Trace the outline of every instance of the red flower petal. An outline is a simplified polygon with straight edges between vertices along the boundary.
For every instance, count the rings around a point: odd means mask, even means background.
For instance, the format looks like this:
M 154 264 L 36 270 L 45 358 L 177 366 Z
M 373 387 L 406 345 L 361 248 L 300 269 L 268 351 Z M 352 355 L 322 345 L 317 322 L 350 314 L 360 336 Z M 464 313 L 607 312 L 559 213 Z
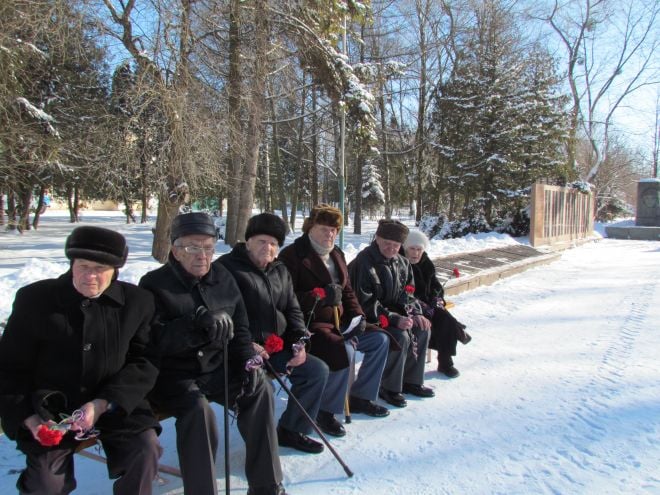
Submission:
M 317 288 L 312 289 L 312 293 L 317 300 L 323 299 L 326 297 L 326 293 L 324 289 L 320 287 L 315 287 Z
M 276 334 L 269 335 L 264 344 L 264 348 L 268 354 L 273 354 L 278 352 L 283 349 L 283 339 Z
M 37 437 L 42 446 L 53 446 L 58 445 L 61 441 L 64 435 L 63 431 L 51 429 L 47 426 L 43 424 L 38 427 Z
M 380 315 L 379 318 L 379 323 L 380 327 L 384 329 L 388 327 L 389 326 L 389 322 L 388 318 L 384 315 Z
M 412 285 L 406 285 L 404 288 L 405 292 L 409 294 L 414 294 L 415 291 L 415 287 Z

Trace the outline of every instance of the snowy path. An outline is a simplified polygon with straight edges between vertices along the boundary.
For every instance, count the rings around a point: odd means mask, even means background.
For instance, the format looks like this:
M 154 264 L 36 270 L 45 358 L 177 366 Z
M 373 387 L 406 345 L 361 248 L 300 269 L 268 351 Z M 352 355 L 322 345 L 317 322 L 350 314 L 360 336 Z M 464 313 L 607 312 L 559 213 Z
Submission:
M 346 437 L 331 441 L 355 474 L 350 480 L 329 452 L 313 457 L 282 448 L 285 485 L 291 495 L 552 494 L 660 494 L 660 311 L 660 243 L 604 240 L 564 252 L 558 261 L 452 298 L 458 304 L 452 312 L 467 325 L 474 339 L 467 347 L 459 346 L 456 364 L 463 374 L 456 380 L 440 379 L 431 362 L 427 366 L 427 383 L 435 388 L 437 397 L 424 400 L 410 399 L 407 408 L 393 411 L 387 419 L 370 419 L 356 414 Z M 77 458 L 80 494 L 111 494 L 110 484 L 101 465 Z M 0 493 L 12 493 L 16 475 L 9 472 L 23 464 L 4 437 L 0 441 Z M 234 427 L 232 431 L 232 493 L 244 495 L 247 485 L 242 473 L 243 454 L 241 441 Z M 162 438 L 166 463 L 176 463 L 171 422 Z M 170 480 L 159 493 L 181 493 L 175 480 Z M 220 474 L 224 462 L 219 455 L 218 464 Z M 280 394 L 278 408 L 283 406 L 284 396 Z

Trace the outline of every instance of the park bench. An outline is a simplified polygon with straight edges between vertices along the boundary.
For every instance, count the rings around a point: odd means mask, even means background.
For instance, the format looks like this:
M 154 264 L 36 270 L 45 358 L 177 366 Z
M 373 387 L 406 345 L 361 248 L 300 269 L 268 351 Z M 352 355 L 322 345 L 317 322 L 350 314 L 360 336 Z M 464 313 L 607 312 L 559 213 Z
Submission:
M 90 438 L 80 442 L 75 451 L 78 454 L 89 459 L 105 463 L 107 462 L 106 458 L 101 454 L 100 444 L 96 438 Z M 157 472 L 174 476 L 181 478 L 181 472 L 179 468 L 159 463 Z M 158 421 L 161 422 L 172 416 L 160 415 L 156 414 Z M 95 447 L 96 452 L 92 451 Z

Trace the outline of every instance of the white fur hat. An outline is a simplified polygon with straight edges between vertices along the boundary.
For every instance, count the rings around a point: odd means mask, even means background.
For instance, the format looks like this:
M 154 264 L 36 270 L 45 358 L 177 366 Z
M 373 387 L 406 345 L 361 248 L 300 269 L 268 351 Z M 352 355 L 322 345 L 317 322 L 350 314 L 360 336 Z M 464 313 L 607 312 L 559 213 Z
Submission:
M 410 230 L 406 239 L 403 245 L 405 249 L 406 248 L 412 246 L 421 246 L 425 251 L 428 250 L 430 244 L 429 240 L 425 234 L 422 231 L 415 229 Z

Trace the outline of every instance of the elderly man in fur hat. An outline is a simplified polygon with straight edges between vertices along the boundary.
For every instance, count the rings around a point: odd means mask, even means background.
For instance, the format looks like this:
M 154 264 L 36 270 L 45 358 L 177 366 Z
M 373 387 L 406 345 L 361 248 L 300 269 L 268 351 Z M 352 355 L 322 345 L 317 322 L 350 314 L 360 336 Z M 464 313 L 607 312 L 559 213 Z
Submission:
M 285 495 L 275 429 L 273 392 L 261 368 L 250 366 L 255 354 L 251 342 L 246 309 L 235 280 L 223 266 L 212 262 L 217 236 L 213 219 L 205 213 L 195 212 L 175 216 L 171 228 L 171 249 L 167 264 L 141 277 L 140 285 L 155 294 L 156 316 L 153 328 L 153 344 L 160 356 L 160 375 L 149 398 L 158 411 L 176 417 L 177 447 L 185 494 L 216 495 L 218 490 L 215 469 L 219 435 L 216 419 L 209 402 L 224 403 L 225 382 L 228 386 L 229 404 L 223 405 L 237 411 L 237 425 L 246 445 L 245 472 L 249 486 L 248 495 Z M 226 341 L 229 359 L 228 368 L 229 376 L 225 376 L 223 351 Z
M 421 397 L 433 397 L 434 393 L 432 389 L 423 385 L 426 352 L 429 340 L 430 321 L 423 316 L 421 308 L 414 296 L 414 281 L 412 268 L 409 262 L 399 251 L 410 230 L 398 220 L 383 219 L 379 221 L 374 242 L 359 253 L 349 266 L 352 285 L 369 322 L 386 327 L 399 344 L 399 349 L 390 349 L 389 354 L 381 382 L 380 397 L 388 403 L 397 407 L 404 407 L 408 404 L 401 392 Z
M 367 326 L 362 309 L 356 298 L 350 282 L 344 253 L 335 244 L 335 240 L 344 222 L 340 210 L 327 204 L 320 204 L 312 209 L 302 228 L 304 234 L 282 250 L 279 257 L 287 266 L 291 274 L 295 291 L 312 332 L 310 352 L 324 360 L 329 365 L 331 371 L 317 418 L 318 425 L 326 433 L 336 436 L 343 436 L 346 430 L 333 416 L 342 412 L 349 383 L 349 364 L 352 360 L 356 349 L 365 355 L 357 377 L 350 390 L 350 412 L 362 413 L 375 417 L 388 416 L 389 410 L 374 402 L 377 398 L 381 378 L 388 352 L 389 341 L 386 335 L 371 325 Z M 316 291 L 321 287 L 326 295 L 323 300 L 317 300 Z M 349 325 L 357 316 L 359 323 L 353 329 L 348 330 Z
M 286 232 L 286 223 L 279 217 L 271 213 L 262 213 L 249 218 L 245 233 L 245 242 L 236 243 L 231 252 L 222 256 L 215 262 L 223 265 L 236 279 L 247 308 L 250 330 L 256 349 L 264 359 L 268 359 L 273 368 L 279 373 L 287 373 L 292 386 L 291 391 L 312 418 L 317 415 L 328 376 L 328 368 L 324 362 L 314 356 L 307 355 L 305 347 L 307 332 L 300 307 L 294 293 L 290 275 L 283 263 L 276 259 L 279 249 L 284 243 Z M 292 400 L 287 406 L 279 420 L 278 429 L 278 445 L 313 454 L 323 452 L 323 444 L 309 437 L 313 427 Z
M 151 494 L 160 454 L 157 436 L 161 429 L 145 397 L 155 382 L 158 370 L 147 352 L 154 304 L 151 294 L 131 284 L 117 280 L 118 269 L 124 265 L 129 252 L 122 234 L 104 228 L 84 226 L 74 229 L 66 241 L 65 253 L 71 262 L 70 270 L 58 278 L 39 281 L 19 289 L 0 344 L 0 415 L 5 433 L 27 457 L 27 466 L 17 481 L 18 492 L 27 494 L 70 493 L 76 488 L 74 472 L 74 452 L 80 440 L 98 436 L 105 451 L 109 476 L 115 480 L 113 493 L 126 495 Z

